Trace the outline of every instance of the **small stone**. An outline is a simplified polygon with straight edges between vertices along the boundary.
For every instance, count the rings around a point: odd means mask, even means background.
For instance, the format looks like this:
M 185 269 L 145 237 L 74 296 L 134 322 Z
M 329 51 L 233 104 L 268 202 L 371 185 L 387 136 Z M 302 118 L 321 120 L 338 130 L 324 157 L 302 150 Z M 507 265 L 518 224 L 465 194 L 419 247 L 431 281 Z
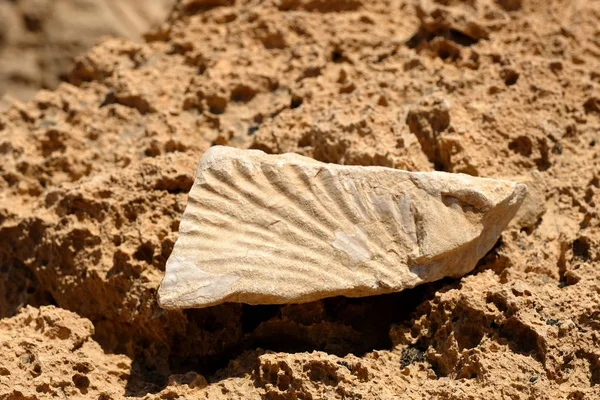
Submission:
M 510 223 L 510 226 L 525 230 L 529 232 L 533 231 L 544 215 L 546 211 L 546 185 L 541 174 L 537 170 L 524 176 L 518 176 L 509 178 L 510 180 L 527 185 L 527 192 L 522 205 L 514 218 Z
M 214 146 L 206 152 L 200 161 L 188 204 L 179 227 L 179 236 L 166 266 L 166 273 L 158 292 L 159 304 L 165 308 L 200 308 L 227 302 L 239 302 L 251 304 L 278 304 L 307 302 L 333 296 L 359 297 L 399 291 L 446 277 L 460 277 L 472 270 L 479 259 L 492 248 L 504 228 L 516 213 L 526 194 L 526 185 L 512 182 L 439 172 L 410 172 L 381 167 L 367 167 L 326 164 L 294 154 L 268 155 L 260 151 Z

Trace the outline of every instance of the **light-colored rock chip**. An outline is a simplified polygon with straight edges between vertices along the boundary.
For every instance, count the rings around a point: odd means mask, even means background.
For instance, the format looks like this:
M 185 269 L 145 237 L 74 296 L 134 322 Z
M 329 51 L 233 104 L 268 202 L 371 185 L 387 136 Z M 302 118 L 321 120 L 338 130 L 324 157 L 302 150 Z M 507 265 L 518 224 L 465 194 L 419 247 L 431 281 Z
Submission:
M 225 302 L 240 302 L 252 304 L 273 304 L 305 302 L 338 295 L 358 297 L 399 291 L 446 277 L 459 277 L 472 270 L 480 258 L 494 245 L 502 230 L 516 213 L 526 193 L 525 185 L 505 181 L 438 172 L 410 172 L 380 167 L 364 167 L 327 164 L 293 154 L 269 155 L 259 151 L 216 146 L 207 151 L 200 161 L 188 204 L 179 227 L 179 237 L 166 266 L 166 274 L 158 292 L 160 306 L 167 308 L 205 307 Z

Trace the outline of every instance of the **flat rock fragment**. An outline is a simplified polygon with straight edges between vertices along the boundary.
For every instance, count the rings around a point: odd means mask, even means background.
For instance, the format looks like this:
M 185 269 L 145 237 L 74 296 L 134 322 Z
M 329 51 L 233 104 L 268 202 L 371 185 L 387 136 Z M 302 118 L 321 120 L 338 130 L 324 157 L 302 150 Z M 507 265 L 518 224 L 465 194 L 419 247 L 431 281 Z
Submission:
M 196 176 L 179 229 L 179 236 L 166 266 L 166 273 L 158 291 L 159 304 L 165 308 L 200 308 L 227 302 L 239 302 L 251 304 L 275 304 L 307 302 L 338 295 L 356 297 L 395 292 L 446 277 L 460 277 L 473 269 L 480 258 L 491 249 L 504 228 L 516 213 L 526 193 L 526 186 L 513 182 L 439 172 L 410 172 L 381 167 L 346 166 L 322 163 L 295 154 L 269 155 L 259 151 L 216 146 L 208 150 L 199 162 Z

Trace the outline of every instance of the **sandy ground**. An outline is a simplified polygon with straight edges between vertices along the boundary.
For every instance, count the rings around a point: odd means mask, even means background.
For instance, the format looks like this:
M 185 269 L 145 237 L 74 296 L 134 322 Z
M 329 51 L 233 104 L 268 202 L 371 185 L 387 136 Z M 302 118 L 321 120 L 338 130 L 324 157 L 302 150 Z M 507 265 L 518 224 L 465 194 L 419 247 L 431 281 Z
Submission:
M 111 38 L 77 58 L 65 82 L 53 91 L 40 91 L 29 103 L 14 102 L 0 117 L 0 399 L 88 398 L 93 399 L 145 398 L 270 399 L 600 399 L 600 0 L 376 0 L 180 0 L 164 24 L 146 36 L 146 44 Z M 358 299 L 334 298 L 302 305 L 256 306 L 228 304 L 201 310 L 163 311 L 154 297 L 174 242 L 198 158 L 212 144 L 257 148 L 272 153 L 295 152 L 328 162 L 359 165 L 380 165 L 411 170 L 440 170 L 514 179 L 530 186 L 524 208 L 474 271 L 461 279 L 441 281 L 397 294 Z

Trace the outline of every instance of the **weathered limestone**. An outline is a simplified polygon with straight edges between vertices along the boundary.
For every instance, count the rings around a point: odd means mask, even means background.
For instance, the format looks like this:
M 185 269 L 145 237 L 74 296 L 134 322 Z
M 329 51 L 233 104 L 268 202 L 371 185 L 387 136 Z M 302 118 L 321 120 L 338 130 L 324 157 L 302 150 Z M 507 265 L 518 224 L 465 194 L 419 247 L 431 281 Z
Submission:
M 380 167 L 364 167 L 327 164 L 293 154 L 269 155 L 259 151 L 216 146 L 207 151 L 200 161 L 188 204 L 179 227 L 179 237 L 166 266 L 166 274 L 158 292 L 160 305 L 165 308 L 205 307 L 225 302 L 240 302 L 252 304 L 272 304 L 305 302 L 338 295 L 357 297 L 398 291 L 448 276 L 459 277 L 472 270 L 480 258 L 494 245 L 502 230 L 516 213 L 526 193 L 525 185 L 505 181 L 438 172 L 410 172 Z

